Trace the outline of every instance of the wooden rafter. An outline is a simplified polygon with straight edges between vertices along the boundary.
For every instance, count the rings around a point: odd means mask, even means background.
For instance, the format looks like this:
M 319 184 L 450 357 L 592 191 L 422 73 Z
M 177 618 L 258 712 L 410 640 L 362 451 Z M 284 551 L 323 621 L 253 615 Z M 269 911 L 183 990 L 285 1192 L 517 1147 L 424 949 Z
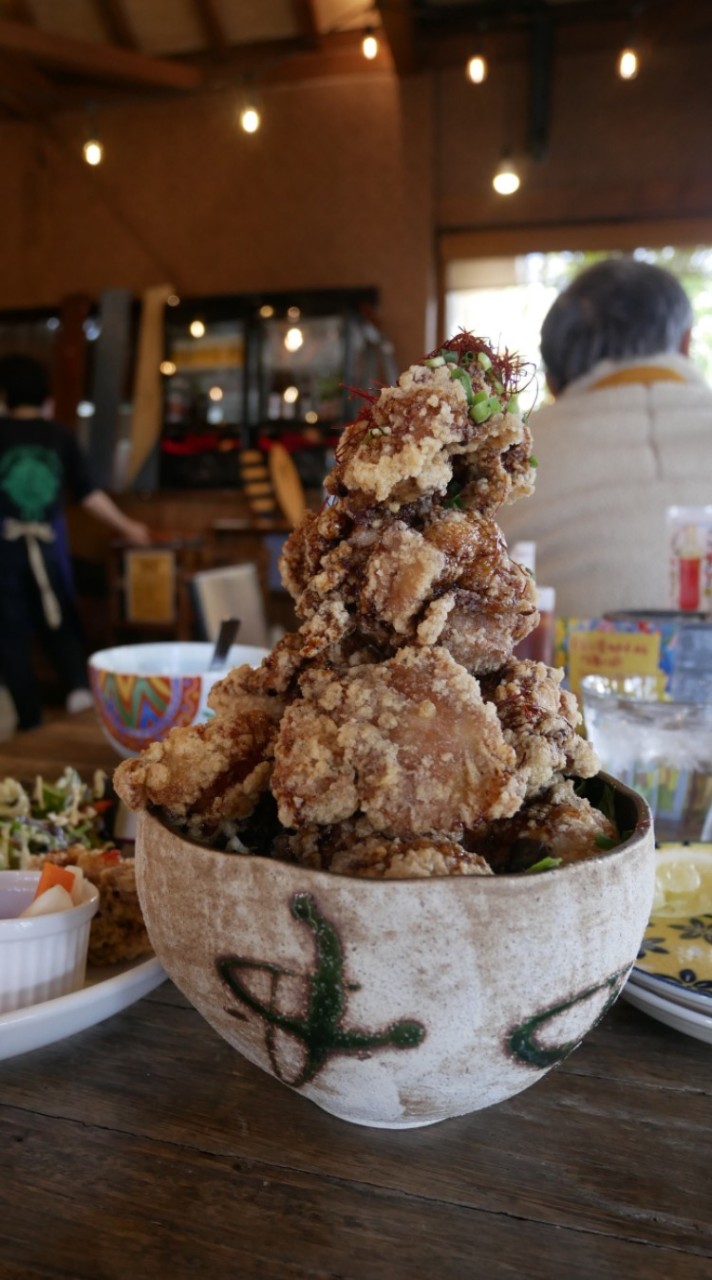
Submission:
M 228 37 L 218 5 L 215 0 L 193 0 L 193 7 L 203 32 L 211 48 L 215 52 L 224 53 L 229 47 Z
M 36 25 L 35 18 L 28 0 L 7 0 L 3 7 L 4 16 L 10 20 L 31 26 Z
M 198 88 L 202 82 L 202 72 L 189 64 L 155 58 L 113 46 L 74 39 L 39 30 L 19 23 L 0 19 L 0 50 L 21 55 L 41 65 L 106 80 L 185 90 Z
M 375 0 L 374 8 L 378 11 L 384 36 L 389 46 L 397 73 L 402 76 L 412 74 L 420 69 L 420 60 L 418 54 L 411 6 L 408 0 Z
M 314 0 L 292 0 L 292 7 L 300 34 L 306 47 L 313 48 L 319 48 L 321 41 Z
M 28 64 L 20 64 L 0 50 L 0 100 L 17 116 L 28 119 L 39 119 L 58 104 L 59 96 L 51 82 L 40 71 Z
M 137 37 L 122 0 L 93 0 L 100 12 L 103 24 L 111 41 L 127 49 L 138 50 L 140 46 Z

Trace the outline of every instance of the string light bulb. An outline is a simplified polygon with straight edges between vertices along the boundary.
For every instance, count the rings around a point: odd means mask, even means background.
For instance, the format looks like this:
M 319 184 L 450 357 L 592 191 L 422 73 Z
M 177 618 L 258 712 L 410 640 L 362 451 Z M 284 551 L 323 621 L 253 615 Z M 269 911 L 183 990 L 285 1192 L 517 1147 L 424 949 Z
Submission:
M 509 155 L 504 154 L 492 179 L 492 186 L 499 195 L 510 195 L 515 193 L 521 185 L 521 179 Z
M 103 146 L 100 140 L 95 120 L 94 108 L 90 104 L 86 109 L 85 139 L 82 146 L 82 152 L 84 160 L 89 166 L 94 167 L 100 164 L 103 158 Z
M 377 57 L 379 49 L 379 43 L 371 27 L 367 27 L 362 42 L 362 51 L 363 55 L 367 60 L 372 61 Z
M 478 53 L 474 55 L 468 60 L 467 67 L 467 75 L 470 81 L 475 84 L 481 84 L 486 80 L 488 72 L 488 65 L 484 56 Z
M 242 130 L 249 134 L 253 134 L 257 132 L 261 125 L 261 115 L 255 105 L 250 103 L 244 106 L 240 113 L 239 119 Z
M 628 46 L 620 52 L 617 67 L 619 77 L 624 80 L 632 80 L 638 75 L 639 67 L 639 60 L 637 52 L 632 46 Z
M 291 353 L 298 351 L 302 347 L 304 340 L 304 336 L 302 330 L 298 327 L 292 327 L 287 330 L 284 339 L 284 345 L 286 350 Z
M 103 147 L 100 141 L 96 138 L 89 138 L 84 142 L 82 150 L 85 162 L 92 167 L 98 166 L 102 162 L 103 156 Z

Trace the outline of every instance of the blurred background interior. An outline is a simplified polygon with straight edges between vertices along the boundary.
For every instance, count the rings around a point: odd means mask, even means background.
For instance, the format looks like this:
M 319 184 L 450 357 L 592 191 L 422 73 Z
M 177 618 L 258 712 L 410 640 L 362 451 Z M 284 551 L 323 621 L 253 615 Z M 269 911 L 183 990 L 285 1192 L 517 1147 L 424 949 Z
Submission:
M 0 353 L 21 350 L 49 362 L 56 413 L 88 451 L 96 477 L 125 511 L 158 531 L 157 547 L 131 554 L 78 508 L 69 512 L 70 543 L 88 651 L 135 639 L 204 638 L 192 584 L 196 573 L 235 564 L 254 564 L 269 637 L 294 620 L 276 569 L 279 549 L 300 511 L 323 502 L 322 484 L 341 428 L 359 412 L 354 388 L 379 386 L 459 327 L 472 328 L 537 365 L 540 322 L 560 288 L 589 260 L 630 251 L 679 273 L 696 309 L 694 360 L 712 378 L 712 99 L 709 92 L 712 13 L 708 0 L 384 0 L 369 5 L 337 0 L 0 0 L 0 141 L 4 190 L 0 267 Z M 547 396 L 541 377 L 528 388 L 530 401 Z

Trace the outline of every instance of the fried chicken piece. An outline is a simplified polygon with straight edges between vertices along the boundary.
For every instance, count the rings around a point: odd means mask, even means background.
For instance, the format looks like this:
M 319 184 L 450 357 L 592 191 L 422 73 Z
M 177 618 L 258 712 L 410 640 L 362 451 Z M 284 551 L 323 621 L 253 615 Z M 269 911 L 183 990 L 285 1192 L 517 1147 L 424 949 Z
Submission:
M 274 744 L 285 703 L 275 695 L 249 693 L 245 687 L 252 677 L 252 668 L 245 666 L 234 670 L 211 691 L 213 706 L 217 708 L 216 716 L 206 723 L 172 730 L 164 740 L 152 743 L 139 757 L 121 762 L 114 775 L 114 784 L 117 792 L 131 810 L 159 805 L 170 819 L 179 820 L 191 815 L 208 831 L 221 821 L 244 817 L 250 814 L 259 796 L 269 785 Z
M 400 377 L 396 387 L 386 387 L 344 432 L 336 452 L 336 465 L 325 483 L 328 492 L 343 500 L 342 505 L 351 516 L 371 507 L 385 505 L 391 514 L 425 496 L 444 496 L 456 478 L 463 507 L 489 512 L 533 491 L 534 471 L 530 464 L 532 435 L 517 411 L 510 411 L 506 403 L 486 420 L 478 423 L 471 417 L 468 396 L 490 391 L 482 368 L 475 363 L 467 370 L 456 370 L 467 378 L 467 386 L 455 374 L 454 365 L 429 368 L 427 364 L 413 365 Z
M 93 965 L 101 966 L 130 961 L 152 953 L 152 949 L 141 910 L 136 883 L 134 858 L 123 858 L 117 850 L 90 850 L 80 845 L 72 845 L 68 848 L 30 857 L 30 867 L 40 869 L 48 862 L 62 867 L 75 866 L 80 868 L 87 880 L 97 887 L 99 894 L 98 910 L 91 923 L 88 951 L 88 962 Z
M 483 856 L 496 873 L 523 871 L 545 857 L 559 858 L 564 863 L 576 862 L 592 856 L 618 842 L 619 834 L 613 822 L 583 797 L 576 795 L 573 781 L 558 779 L 546 792 L 526 803 L 514 817 L 484 825 L 480 829 L 469 832 L 462 840 L 466 848 Z
M 563 670 L 550 668 L 539 662 L 512 658 L 494 675 L 482 681 L 482 696 L 496 708 L 505 739 L 515 750 L 518 772 L 525 782 L 527 799 L 534 796 L 550 785 L 555 775 L 562 773 L 584 778 L 594 776 L 599 770 L 600 764 L 591 744 L 579 735 L 577 728 L 582 719 L 574 694 L 561 688 Z
M 275 850 L 276 855 L 312 868 L 355 877 L 386 879 L 423 878 L 456 875 L 492 875 L 491 867 L 479 855 L 466 852 L 458 842 L 437 835 L 425 836 L 395 837 L 373 831 L 367 820 L 362 818 L 326 828 L 311 827 L 305 830 L 286 833 L 278 840 Z
M 502 533 L 492 519 L 475 511 L 433 509 L 415 528 L 399 517 L 385 523 L 378 520 L 370 530 L 355 526 L 351 535 L 323 556 L 317 572 L 297 601 L 297 613 L 312 623 L 299 629 L 304 638 L 320 635 L 323 647 L 355 632 L 375 645 L 384 658 L 393 655 L 402 644 L 443 645 L 461 665 L 477 674 L 499 668 L 517 643 L 538 623 L 534 582 L 522 567 L 510 559 Z M 315 652 L 317 646 L 304 644 L 304 652 Z
M 376 829 L 400 836 L 456 832 L 465 824 L 514 813 L 523 799 L 523 786 L 514 771 L 515 753 L 506 743 L 494 708 L 483 702 L 477 682 L 441 648 L 404 648 L 391 660 L 338 673 L 314 669 L 301 679 L 303 698 L 288 706 L 279 729 L 271 787 L 278 803 L 279 819 L 285 827 L 339 823 L 362 811 Z

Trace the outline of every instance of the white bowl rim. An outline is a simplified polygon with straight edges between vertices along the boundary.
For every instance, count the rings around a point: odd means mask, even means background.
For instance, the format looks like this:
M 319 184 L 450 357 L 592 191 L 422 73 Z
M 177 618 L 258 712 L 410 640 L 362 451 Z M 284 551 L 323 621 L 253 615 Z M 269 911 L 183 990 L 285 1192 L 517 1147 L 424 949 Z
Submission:
M 95 670 L 124 675 L 162 675 L 178 678 L 184 678 L 191 675 L 226 674 L 232 664 L 259 662 L 270 653 L 269 649 L 262 646 L 234 644 L 229 650 L 225 666 L 216 673 L 207 673 L 207 666 L 214 650 L 214 643 L 207 641 L 159 641 L 113 646 L 92 653 L 88 659 L 88 665 Z M 170 653 L 177 658 L 181 655 L 190 660 L 181 671 L 158 670 L 154 666 L 148 671 L 136 670 L 141 663 L 141 657 L 160 659 L 162 654 L 166 655 L 166 666 L 170 668 Z
M 94 916 L 98 909 L 100 896 L 98 888 L 85 877 L 83 885 L 83 898 L 82 902 L 68 909 L 37 916 L 21 918 L 0 918 L 0 943 L 8 941 L 30 940 L 56 933 L 67 932 L 79 927 Z M 26 880 L 30 885 L 39 881 L 41 871 L 3 870 L 0 874 L 3 878 L 13 876 L 15 884 Z

